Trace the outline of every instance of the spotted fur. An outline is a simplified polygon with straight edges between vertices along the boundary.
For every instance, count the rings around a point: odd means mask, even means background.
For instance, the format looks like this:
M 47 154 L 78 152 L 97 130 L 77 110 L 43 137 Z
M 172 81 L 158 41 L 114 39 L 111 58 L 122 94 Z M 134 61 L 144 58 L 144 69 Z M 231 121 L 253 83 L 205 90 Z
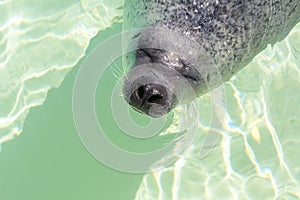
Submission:
M 163 24 L 171 30 L 175 30 L 187 36 L 196 40 L 201 46 L 213 59 L 224 80 L 228 80 L 233 75 L 248 63 L 261 51 L 269 44 L 273 44 L 285 38 L 294 25 L 300 21 L 300 0 L 195 0 L 126 0 L 124 10 L 124 29 L 152 26 L 159 24 Z

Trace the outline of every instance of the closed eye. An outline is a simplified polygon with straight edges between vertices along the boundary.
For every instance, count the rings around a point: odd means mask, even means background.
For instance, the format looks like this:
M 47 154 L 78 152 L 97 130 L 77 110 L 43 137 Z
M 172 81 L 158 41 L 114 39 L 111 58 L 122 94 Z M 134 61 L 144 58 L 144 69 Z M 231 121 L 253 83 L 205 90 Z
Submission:
M 147 57 L 151 58 L 151 56 L 149 52 L 144 49 L 140 49 L 137 51 L 140 55 L 144 56 L 148 56 Z
M 195 79 L 197 78 L 189 75 L 183 75 L 186 79 L 190 81 L 194 81 L 196 82 L 199 80 Z

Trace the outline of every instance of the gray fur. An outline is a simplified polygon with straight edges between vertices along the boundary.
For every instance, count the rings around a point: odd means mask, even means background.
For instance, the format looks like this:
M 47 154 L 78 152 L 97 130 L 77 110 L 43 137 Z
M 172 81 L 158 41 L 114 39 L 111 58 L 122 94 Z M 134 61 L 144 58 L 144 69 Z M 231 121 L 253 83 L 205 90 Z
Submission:
M 201 73 L 202 79 L 197 82 L 197 94 L 200 95 L 207 91 L 200 86 L 212 80 L 215 73 L 213 68 L 217 68 L 225 82 L 229 79 L 252 60 L 261 51 L 269 44 L 273 44 L 285 38 L 295 24 L 300 21 L 300 0 L 272 0 L 268 1 L 264 0 L 158 0 L 128 0 L 125 2 L 124 15 L 124 29 L 127 30 L 134 28 L 145 27 L 165 27 L 170 32 L 167 34 L 160 34 L 164 32 L 143 31 L 136 39 L 138 44 L 138 48 L 153 48 L 152 44 L 162 49 L 171 52 L 173 47 L 175 53 L 186 62 L 194 66 Z M 137 63 L 133 67 L 146 63 L 145 58 L 137 53 Z M 199 57 L 209 57 L 215 65 L 204 65 L 203 60 Z M 173 33 L 182 35 L 176 41 L 172 41 Z M 194 54 L 189 56 L 184 50 L 188 52 L 189 48 Z M 173 46 L 174 42 L 178 46 Z M 186 45 L 188 44 L 197 44 L 195 45 Z

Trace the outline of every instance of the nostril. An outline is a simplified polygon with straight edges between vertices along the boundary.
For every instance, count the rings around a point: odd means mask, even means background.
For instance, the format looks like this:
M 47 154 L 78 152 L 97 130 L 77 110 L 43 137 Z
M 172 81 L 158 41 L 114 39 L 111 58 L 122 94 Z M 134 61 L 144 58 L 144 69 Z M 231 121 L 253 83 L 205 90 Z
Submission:
M 145 89 L 144 91 L 144 86 L 142 86 L 137 89 L 137 94 L 138 98 L 142 99 L 144 97 Z
M 158 94 L 154 94 L 156 95 L 152 95 L 148 100 L 149 103 L 160 103 L 160 102 L 163 98 L 164 97 Z
M 132 95 L 133 99 L 132 98 L 133 103 L 135 100 L 137 104 L 141 104 L 148 105 L 143 103 L 151 103 L 160 104 L 164 104 L 164 100 L 167 94 L 165 89 L 164 86 L 157 84 L 150 83 L 152 84 L 150 84 L 146 84 L 139 87 L 134 91 L 134 95 Z

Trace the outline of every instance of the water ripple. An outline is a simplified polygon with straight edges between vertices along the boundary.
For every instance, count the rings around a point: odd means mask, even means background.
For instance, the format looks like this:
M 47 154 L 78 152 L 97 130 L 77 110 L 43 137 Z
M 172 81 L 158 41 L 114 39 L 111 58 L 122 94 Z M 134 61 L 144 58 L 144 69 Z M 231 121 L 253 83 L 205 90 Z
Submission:
M 48 90 L 54 87 L 58 87 L 63 80 L 68 71 L 83 57 L 91 39 L 100 31 L 110 26 L 122 13 L 118 8 L 123 4 L 122 0 L 112 3 L 94 0 L 72 0 L 67 3 L 56 0 L 39 3 L 28 1 L 9 0 L 5 1 L 0 1 L 0 12 L 2 16 L 7 16 L 0 19 L 0 129 L 0 144 L 15 137 L 21 133 L 24 121 L 30 108 L 42 104 L 46 98 Z
M 206 121 L 210 116 L 209 109 L 204 108 L 211 103 L 207 95 L 196 100 L 201 108 L 199 123 L 199 133 L 193 146 L 185 156 L 172 166 L 162 171 L 146 175 L 136 195 L 136 199 L 148 200 L 159 199 L 193 199 L 300 199 L 300 166 L 299 162 L 300 142 L 299 138 L 300 118 L 300 109 L 299 105 L 300 93 L 300 39 L 300 24 L 298 24 L 285 40 L 273 46 L 270 45 L 261 53 L 246 67 L 225 84 L 226 94 L 225 106 L 227 111 L 224 130 L 215 130 L 222 138 L 213 151 L 204 159 L 198 158 L 199 149 L 209 128 Z M 163 180 L 163 175 L 168 173 L 173 179 Z M 154 176 L 155 182 L 152 181 Z

